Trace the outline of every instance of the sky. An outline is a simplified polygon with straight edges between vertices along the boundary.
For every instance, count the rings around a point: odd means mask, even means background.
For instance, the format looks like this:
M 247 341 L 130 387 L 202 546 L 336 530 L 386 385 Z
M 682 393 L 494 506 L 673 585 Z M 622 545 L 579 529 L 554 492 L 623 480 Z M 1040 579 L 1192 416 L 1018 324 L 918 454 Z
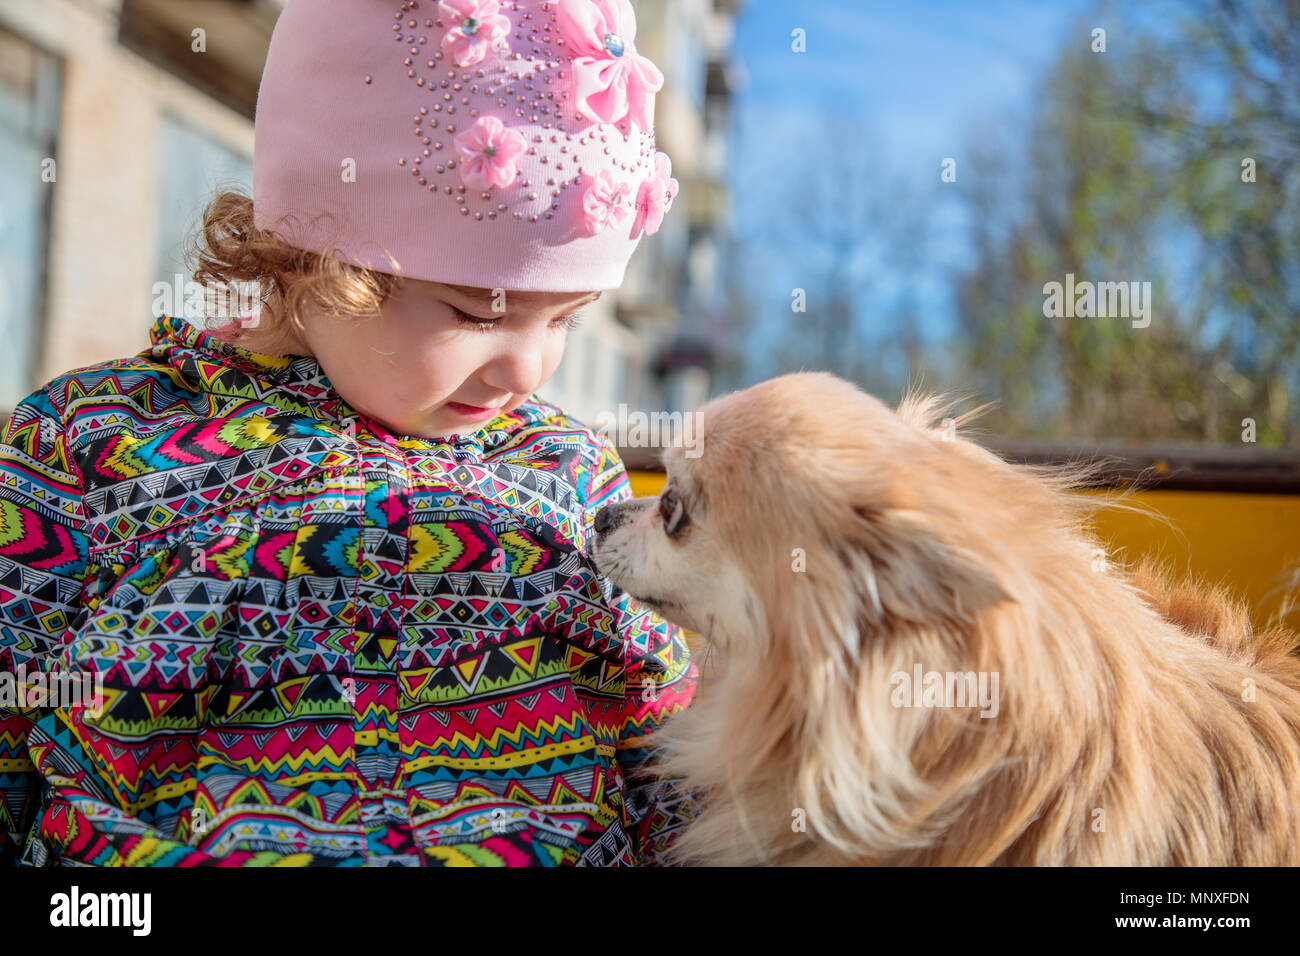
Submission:
M 937 0 L 904 3 L 863 0 L 750 0 L 739 17 L 734 42 L 734 55 L 744 66 L 748 81 L 738 100 L 739 109 L 801 113 L 809 109 L 869 115 L 891 135 L 885 147 L 901 157 L 954 148 L 954 134 L 971 118 L 985 111 L 1021 108 L 1038 73 L 1049 64 L 1077 14 L 1093 5 L 1075 0 L 985 0 L 981 2 Z M 805 29 L 807 53 L 791 53 L 791 31 Z
M 1024 130 L 1035 88 L 1065 42 L 1090 43 L 1091 22 L 1079 18 L 1098 4 L 1081 0 L 920 0 L 904 3 L 869 0 L 748 0 L 737 21 L 732 54 L 742 77 L 734 103 L 730 157 L 734 231 L 754 249 L 765 250 L 771 267 L 752 270 L 767 279 L 764 301 L 787 300 L 806 265 L 787 253 L 785 232 L 773 218 L 773 202 L 749 202 L 750 195 L 775 196 L 794 188 L 788 179 L 793 157 L 846 147 L 853 151 L 848 168 L 883 179 L 915 198 L 907 214 L 919 217 L 930 238 L 925 255 L 934 267 L 912 275 L 907 291 L 890 285 L 889 276 L 899 272 L 873 256 L 869 240 L 861 262 L 842 264 L 872 277 L 862 322 L 870 327 L 871 297 L 911 296 L 924 320 L 921 333 L 928 342 L 944 338 L 951 329 L 950 270 L 967 256 L 962 206 L 953 187 L 972 174 L 964 149 L 973 131 L 993 123 L 995 129 Z M 823 117 L 837 118 L 863 131 L 852 143 L 822 142 L 807 130 Z M 941 161 L 956 159 L 957 184 L 940 183 Z M 792 52 L 792 30 L 804 30 L 806 53 Z M 760 331 L 755 349 L 772 344 Z

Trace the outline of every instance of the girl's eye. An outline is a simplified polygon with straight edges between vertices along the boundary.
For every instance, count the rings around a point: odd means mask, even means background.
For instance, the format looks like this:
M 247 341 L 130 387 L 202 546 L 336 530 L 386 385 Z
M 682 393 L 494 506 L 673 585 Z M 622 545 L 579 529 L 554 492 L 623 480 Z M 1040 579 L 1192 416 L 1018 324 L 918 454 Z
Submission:
M 460 324 L 467 326 L 477 331 L 486 332 L 495 327 L 501 321 L 497 319 L 486 319 L 468 314 L 451 305 L 452 311 Z M 570 332 L 581 324 L 581 313 L 575 313 L 555 319 L 551 324 L 551 329 L 563 329 Z
M 488 331 L 497 324 L 498 320 L 488 320 L 475 316 L 470 315 L 453 306 L 450 308 L 460 324 L 467 326 L 477 331 Z

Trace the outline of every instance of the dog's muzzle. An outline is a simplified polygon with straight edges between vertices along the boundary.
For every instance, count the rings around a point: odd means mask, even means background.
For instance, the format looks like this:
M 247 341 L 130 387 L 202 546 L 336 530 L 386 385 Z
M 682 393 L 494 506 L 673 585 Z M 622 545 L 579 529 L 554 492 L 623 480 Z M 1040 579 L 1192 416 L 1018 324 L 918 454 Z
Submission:
M 607 505 L 601 508 L 597 513 L 595 517 L 593 526 L 595 531 L 599 534 L 603 534 L 610 530 L 614 525 L 615 520 L 611 511 L 611 507 Z
M 598 536 L 603 536 L 619 527 L 626 522 L 627 516 L 623 506 L 629 502 L 618 502 L 601 508 L 595 516 L 593 526 Z

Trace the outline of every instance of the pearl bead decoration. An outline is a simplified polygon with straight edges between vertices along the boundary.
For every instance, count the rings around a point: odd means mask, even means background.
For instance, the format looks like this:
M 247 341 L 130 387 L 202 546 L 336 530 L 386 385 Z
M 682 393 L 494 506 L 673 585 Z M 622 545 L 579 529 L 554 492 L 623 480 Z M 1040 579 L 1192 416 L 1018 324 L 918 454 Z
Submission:
M 574 58 L 561 31 L 554 2 L 526 3 L 521 0 L 500 0 L 499 12 L 511 22 L 509 49 L 493 49 L 473 67 L 457 68 L 440 47 L 440 36 L 455 25 L 466 36 L 478 35 L 484 23 L 469 16 L 447 22 L 440 16 L 418 17 L 420 7 L 438 9 L 434 0 L 402 0 L 391 23 L 394 40 L 401 44 L 402 84 L 409 83 L 414 131 L 420 142 L 413 154 L 396 157 L 397 167 L 409 170 L 432 204 L 452 200 L 460 215 L 475 223 L 499 221 L 538 223 L 558 216 L 581 216 L 583 183 L 605 168 L 627 183 L 634 197 L 643 181 L 654 174 L 655 139 L 653 130 L 643 130 L 624 120 L 613 126 L 580 114 L 572 95 L 568 66 Z M 457 146 L 446 138 L 488 117 L 499 119 L 507 129 L 522 133 L 529 145 L 515 160 L 516 178 L 507 186 L 467 192 L 457 160 Z M 631 48 L 622 35 L 609 31 L 600 40 L 610 57 L 622 58 Z M 532 186 L 537 173 L 553 170 L 561 175 L 545 177 L 547 193 Z M 469 112 L 466 124 L 445 123 L 459 108 Z M 481 148 L 484 157 L 495 157 L 500 150 L 495 143 Z M 366 87 L 375 86 L 375 73 L 362 77 Z M 380 95 L 392 95 L 391 87 Z

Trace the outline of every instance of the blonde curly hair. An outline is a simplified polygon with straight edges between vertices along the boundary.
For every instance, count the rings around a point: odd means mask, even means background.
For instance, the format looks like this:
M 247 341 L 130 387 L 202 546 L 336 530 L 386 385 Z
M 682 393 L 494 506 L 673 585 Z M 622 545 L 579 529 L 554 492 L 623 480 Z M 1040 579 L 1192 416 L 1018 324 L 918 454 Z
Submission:
M 361 318 L 375 314 L 402 283 L 398 275 L 345 263 L 333 255 L 305 251 L 287 243 L 279 233 L 255 227 L 253 199 L 239 189 L 225 189 L 213 197 L 204 210 L 201 229 L 187 241 L 186 262 L 193 265 L 193 280 L 206 288 L 252 288 L 264 307 L 272 294 L 277 292 L 283 314 L 274 316 L 265 307 L 257 324 L 274 332 L 283 317 L 301 332 L 303 328 L 303 316 L 310 305 L 332 315 L 347 318 Z M 210 329 L 218 327 L 223 317 L 208 314 L 205 321 Z

